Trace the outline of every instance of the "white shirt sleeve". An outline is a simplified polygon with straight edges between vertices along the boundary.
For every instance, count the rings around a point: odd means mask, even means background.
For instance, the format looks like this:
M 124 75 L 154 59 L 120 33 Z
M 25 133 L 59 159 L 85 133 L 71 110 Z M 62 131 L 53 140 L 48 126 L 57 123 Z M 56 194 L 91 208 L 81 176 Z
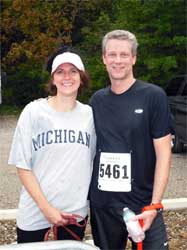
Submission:
M 24 109 L 21 114 L 19 118 L 13 138 L 13 139 L 9 156 L 8 164 L 13 165 L 17 166 L 16 167 L 30 170 L 32 167 L 32 132 L 31 134 L 32 129 L 31 108 L 31 104 L 28 104 Z
M 95 130 L 95 126 L 93 130 L 92 141 L 91 146 L 92 160 L 93 161 L 95 157 L 96 151 L 96 143 L 97 139 Z

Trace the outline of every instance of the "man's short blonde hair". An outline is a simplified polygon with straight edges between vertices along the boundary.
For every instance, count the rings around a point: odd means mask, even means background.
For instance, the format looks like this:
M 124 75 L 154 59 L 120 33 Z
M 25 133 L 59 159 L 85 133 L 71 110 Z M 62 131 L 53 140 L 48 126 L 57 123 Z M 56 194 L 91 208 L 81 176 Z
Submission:
M 138 44 L 136 37 L 134 34 L 128 31 L 124 30 L 114 30 L 110 32 L 105 35 L 102 41 L 102 53 L 105 54 L 106 49 L 106 45 L 109 40 L 113 39 L 122 40 L 126 40 L 130 42 L 132 46 L 132 54 L 135 55 L 137 54 L 137 50 Z

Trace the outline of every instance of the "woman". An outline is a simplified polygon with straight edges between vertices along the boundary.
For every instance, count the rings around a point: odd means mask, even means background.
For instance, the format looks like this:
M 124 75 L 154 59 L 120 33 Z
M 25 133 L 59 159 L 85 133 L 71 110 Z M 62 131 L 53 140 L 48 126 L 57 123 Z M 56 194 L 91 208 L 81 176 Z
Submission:
M 18 243 L 42 241 L 45 234 L 52 225 L 60 226 L 68 224 L 68 218 L 74 214 L 78 214 L 84 218 L 87 218 L 88 206 L 87 201 L 87 197 L 92 170 L 92 162 L 95 150 L 95 134 L 92 111 L 88 105 L 83 104 L 76 100 L 79 89 L 85 87 L 89 81 L 81 59 L 77 54 L 70 52 L 65 52 L 57 55 L 52 62 L 51 73 L 51 80 L 48 87 L 51 96 L 33 101 L 26 106 L 22 112 L 18 121 L 12 144 L 9 160 L 9 164 L 16 165 L 19 176 L 23 185 L 19 205 L 17 220 L 17 239 Z M 75 225 L 68 225 L 82 240 L 84 236 L 85 227 L 80 228 Z M 58 227 L 58 239 L 72 239 L 72 237 L 66 234 L 62 227 Z

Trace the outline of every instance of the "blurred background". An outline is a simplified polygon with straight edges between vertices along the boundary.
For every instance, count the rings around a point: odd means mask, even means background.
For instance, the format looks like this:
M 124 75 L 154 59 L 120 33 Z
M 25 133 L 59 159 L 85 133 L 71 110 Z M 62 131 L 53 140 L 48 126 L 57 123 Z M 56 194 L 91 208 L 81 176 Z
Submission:
M 0 106 L 0 113 L 7 112 L 15 112 L 20 110 L 29 102 L 35 99 L 46 95 L 44 89 L 49 76 L 46 70 L 46 62 L 51 54 L 61 46 L 68 45 L 75 47 L 79 52 L 91 77 L 91 87 L 78 98 L 82 101 L 87 102 L 92 93 L 98 89 L 106 86 L 108 79 L 101 59 L 101 43 L 103 35 L 114 29 L 125 29 L 134 33 L 137 37 L 139 44 L 137 63 L 135 67 L 135 77 L 161 86 L 165 88 L 170 80 L 172 78 L 186 73 L 186 49 L 187 39 L 186 35 L 187 27 L 187 15 L 186 0 L 85 0 L 44 0 L 40 1 L 36 0 L 1 0 L 1 87 L 2 103 Z

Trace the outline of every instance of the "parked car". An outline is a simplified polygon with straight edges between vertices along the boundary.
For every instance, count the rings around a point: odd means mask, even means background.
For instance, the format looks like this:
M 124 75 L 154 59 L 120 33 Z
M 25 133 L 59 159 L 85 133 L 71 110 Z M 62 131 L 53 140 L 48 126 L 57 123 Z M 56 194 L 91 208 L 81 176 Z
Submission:
M 187 144 L 187 75 L 180 75 L 173 78 L 171 79 L 165 90 L 167 94 L 169 101 L 169 103 L 171 110 L 173 121 L 173 129 L 174 131 L 173 136 L 173 146 L 172 150 L 174 153 L 178 153 L 182 152 L 183 149 L 185 144 Z

